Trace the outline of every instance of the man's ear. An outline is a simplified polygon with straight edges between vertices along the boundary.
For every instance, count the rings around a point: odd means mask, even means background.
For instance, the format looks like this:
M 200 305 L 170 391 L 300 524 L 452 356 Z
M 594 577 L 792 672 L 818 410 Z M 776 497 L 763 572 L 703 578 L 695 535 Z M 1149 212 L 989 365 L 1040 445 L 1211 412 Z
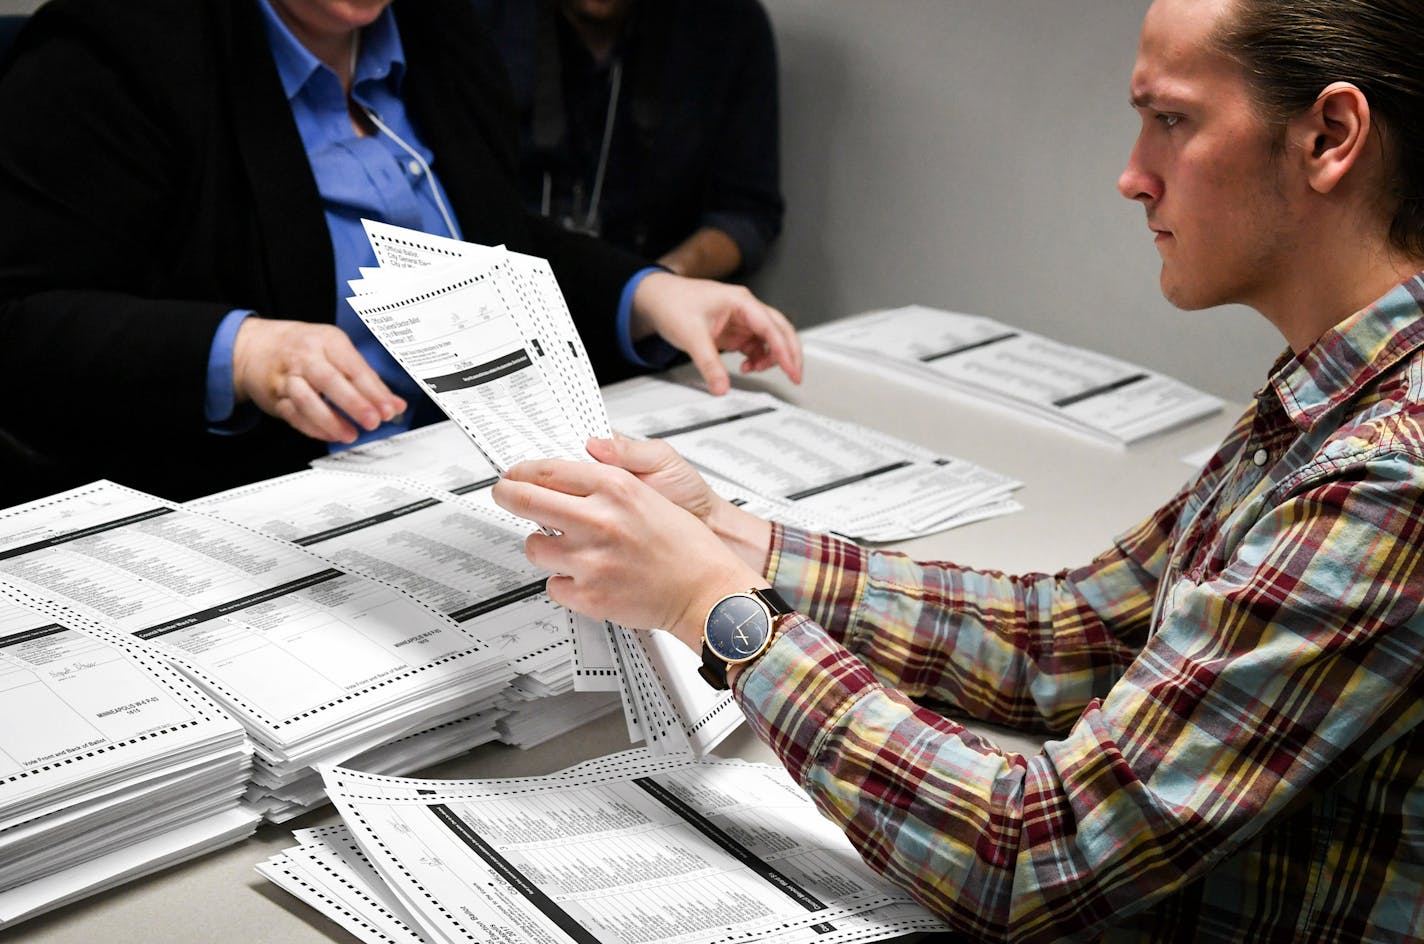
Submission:
M 1371 128 L 1371 116 L 1368 100 L 1358 87 L 1348 82 L 1334 82 L 1322 91 L 1311 108 L 1290 122 L 1287 132 L 1294 151 L 1304 163 L 1307 179 L 1312 189 L 1322 194 L 1331 192 L 1359 161 L 1364 159 Z

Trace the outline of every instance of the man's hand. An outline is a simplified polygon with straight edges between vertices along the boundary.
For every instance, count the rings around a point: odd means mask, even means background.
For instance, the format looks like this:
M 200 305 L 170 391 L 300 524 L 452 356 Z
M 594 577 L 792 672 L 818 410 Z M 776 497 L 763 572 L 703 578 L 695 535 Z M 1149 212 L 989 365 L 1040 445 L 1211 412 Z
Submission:
M 595 459 L 603 463 L 616 466 L 632 473 L 668 500 L 706 522 L 716 508 L 727 501 L 716 494 L 691 464 L 663 440 L 595 439 L 588 440 L 586 451 Z
M 625 469 L 670 502 L 701 520 L 735 554 L 749 567 L 758 572 L 764 570 L 771 536 L 770 522 L 751 514 L 715 493 L 693 467 L 664 440 L 634 440 L 618 439 L 589 439 L 586 451 L 599 462 Z
M 369 431 L 405 411 L 406 401 L 392 393 L 367 363 L 344 332 L 335 325 L 248 317 L 237 331 L 233 352 L 233 383 L 237 402 L 252 402 L 263 411 L 285 421 L 304 434 L 323 441 L 351 443 L 359 433 L 343 415 Z
M 647 274 L 635 291 L 632 309 L 632 332 L 635 340 L 654 333 L 689 355 L 712 393 L 720 395 L 730 388 L 730 380 L 718 354 L 725 349 L 739 351 L 745 358 L 740 368 L 744 372 L 758 371 L 779 365 L 795 383 L 801 381 L 802 351 L 794 328 L 782 313 L 761 302 L 747 288 L 701 279 L 690 279 L 663 272 Z
M 632 628 L 665 628 L 696 652 L 700 650 L 703 619 L 712 605 L 724 595 L 757 585 L 761 575 L 738 558 L 706 525 L 625 470 L 603 463 L 538 459 L 513 466 L 491 491 L 497 504 L 516 515 L 556 530 L 558 534 L 533 533 L 526 539 L 525 552 L 531 563 L 554 574 L 546 585 L 552 601 L 597 619 L 609 619 Z

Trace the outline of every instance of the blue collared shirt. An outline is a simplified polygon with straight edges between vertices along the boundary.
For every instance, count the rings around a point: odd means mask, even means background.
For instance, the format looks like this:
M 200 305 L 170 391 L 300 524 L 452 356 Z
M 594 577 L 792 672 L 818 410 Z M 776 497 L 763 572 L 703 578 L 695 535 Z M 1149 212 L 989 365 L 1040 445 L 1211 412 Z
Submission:
M 362 31 L 351 96 L 392 132 L 362 137 L 353 128 L 340 78 L 297 40 L 265 0 L 259 1 L 275 63 L 320 194 L 333 247 L 336 308 L 335 323 L 345 331 L 385 383 L 411 406 L 401 417 L 359 437 L 358 442 L 385 437 L 412 427 L 412 419 L 436 415 L 419 387 L 366 328 L 344 299 L 350 294 L 348 282 L 359 277 L 359 268 L 377 264 L 360 221 L 363 217 L 436 234 L 462 238 L 434 169 L 435 158 L 410 121 L 400 92 L 406 59 L 391 8 Z M 236 309 L 226 317 L 215 336 L 209 359 L 207 417 L 218 431 L 237 432 L 249 425 L 234 415 L 232 355 L 236 331 L 250 311 Z M 650 269 L 631 278 L 621 299 L 616 323 L 623 352 L 641 366 L 647 366 L 629 340 L 628 328 L 633 290 Z

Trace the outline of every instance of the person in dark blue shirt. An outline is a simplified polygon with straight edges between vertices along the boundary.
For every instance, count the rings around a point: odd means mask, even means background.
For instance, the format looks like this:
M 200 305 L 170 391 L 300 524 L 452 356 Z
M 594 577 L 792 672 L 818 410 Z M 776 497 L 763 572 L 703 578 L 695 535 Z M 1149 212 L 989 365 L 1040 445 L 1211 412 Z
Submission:
M 592 233 L 683 275 L 745 278 L 757 268 L 781 230 L 784 205 L 779 182 L 777 62 L 773 35 L 767 15 L 756 0 L 475 0 L 490 22 L 510 74 L 521 126 L 521 183 L 526 206 L 573 229 Z

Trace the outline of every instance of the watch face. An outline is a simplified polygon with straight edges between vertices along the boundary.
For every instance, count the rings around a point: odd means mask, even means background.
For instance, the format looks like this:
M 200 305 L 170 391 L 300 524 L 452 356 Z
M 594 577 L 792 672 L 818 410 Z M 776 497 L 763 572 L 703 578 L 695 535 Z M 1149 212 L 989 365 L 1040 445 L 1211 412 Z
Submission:
M 771 626 L 769 614 L 763 605 L 751 595 L 736 594 L 724 598 L 715 605 L 707 617 L 705 635 L 707 647 L 719 658 L 730 663 L 742 662 L 759 654 L 770 634 Z

